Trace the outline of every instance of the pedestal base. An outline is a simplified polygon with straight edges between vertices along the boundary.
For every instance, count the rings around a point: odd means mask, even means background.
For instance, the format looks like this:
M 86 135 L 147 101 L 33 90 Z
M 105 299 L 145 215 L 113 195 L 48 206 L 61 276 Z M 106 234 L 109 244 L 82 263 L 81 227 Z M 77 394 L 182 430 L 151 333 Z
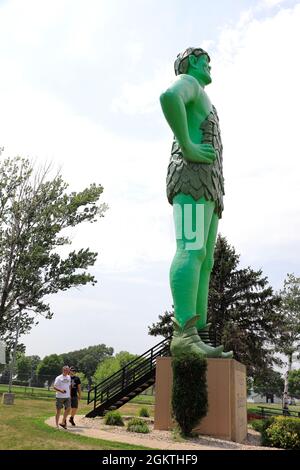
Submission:
M 241 442 L 247 437 L 247 403 L 246 380 L 246 367 L 233 359 L 208 359 L 207 375 L 208 395 L 208 413 L 194 430 L 201 434 L 209 435 L 223 439 L 231 440 L 237 442 Z M 155 391 L 156 395 L 155 404 L 155 413 L 154 428 L 164 430 L 171 429 L 175 424 L 172 418 L 171 402 L 172 390 L 172 375 L 171 358 L 162 357 L 157 359 L 156 370 L 156 380 Z
M 2 400 L 2 404 L 9 405 L 13 405 L 14 403 L 14 393 L 3 393 Z

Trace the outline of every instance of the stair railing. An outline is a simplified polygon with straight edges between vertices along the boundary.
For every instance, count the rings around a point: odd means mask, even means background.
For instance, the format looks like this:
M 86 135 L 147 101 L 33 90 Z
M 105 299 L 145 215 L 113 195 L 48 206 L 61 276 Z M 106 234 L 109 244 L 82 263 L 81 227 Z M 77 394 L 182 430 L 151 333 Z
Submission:
M 98 403 L 102 403 L 120 392 L 130 385 L 136 382 L 148 373 L 152 371 L 155 367 L 156 358 L 169 355 L 169 350 L 170 338 L 167 338 L 162 341 L 132 361 L 127 364 L 121 369 L 89 390 L 88 395 L 88 403 L 94 402 L 94 409 L 96 408 Z

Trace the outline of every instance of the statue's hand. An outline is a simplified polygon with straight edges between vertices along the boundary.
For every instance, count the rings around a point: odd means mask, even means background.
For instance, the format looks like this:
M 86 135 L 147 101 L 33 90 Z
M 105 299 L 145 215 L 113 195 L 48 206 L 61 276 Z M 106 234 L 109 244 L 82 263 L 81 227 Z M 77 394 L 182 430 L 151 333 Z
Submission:
M 216 158 L 216 152 L 211 144 L 196 144 L 191 142 L 184 148 L 182 148 L 182 152 L 184 157 L 187 161 L 198 163 L 204 163 L 209 164 L 213 163 Z

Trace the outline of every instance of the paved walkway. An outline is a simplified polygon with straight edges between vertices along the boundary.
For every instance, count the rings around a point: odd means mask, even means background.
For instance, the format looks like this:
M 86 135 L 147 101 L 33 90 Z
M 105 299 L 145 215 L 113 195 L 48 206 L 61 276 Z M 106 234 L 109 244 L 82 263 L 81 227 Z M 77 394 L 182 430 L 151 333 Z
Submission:
M 207 436 L 202 436 L 189 442 L 177 442 L 173 440 L 171 432 L 165 431 L 158 431 L 154 430 L 149 434 L 129 433 L 126 429 L 112 426 L 108 429 L 99 418 L 91 419 L 79 415 L 75 417 L 76 427 L 69 425 L 67 430 L 60 428 L 60 432 L 68 432 L 94 438 L 117 442 L 142 446 L 154 449 L 171 450 L 241 450 L 262 449 L 262 447 L 240 444 L 222 440 L 211 438 Z M 55 418 L 51 417 L 45 421 L 50 426 L 55 427 Z

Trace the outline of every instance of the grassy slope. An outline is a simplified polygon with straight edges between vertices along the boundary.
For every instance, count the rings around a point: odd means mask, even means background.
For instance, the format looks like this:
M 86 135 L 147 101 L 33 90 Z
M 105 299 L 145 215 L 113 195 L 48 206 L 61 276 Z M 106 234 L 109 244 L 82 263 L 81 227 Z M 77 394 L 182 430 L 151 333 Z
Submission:
M 72 449 L 76 450 L 129 449 L 143 449 L 143 447 L 114 442 L 106 441 L 72 434 L 61 430 L 59 431 L 46 425 L 44 422 L 46 418 L 54 414 L 54 400 L 42 399 L 44 400 L 16 398 L 15 404 L 11 406 L 0 404 L 0 450 L 10 450 L 14 449 L 31 450 L 65 450 Z M 80 414 L 84 414 L 89 408 L 83 405 L 80 409 Z M 124 409 L 123 413 L 126 414 L 126 410 Z M 128 415 L 130 410 L 127 410 Z

